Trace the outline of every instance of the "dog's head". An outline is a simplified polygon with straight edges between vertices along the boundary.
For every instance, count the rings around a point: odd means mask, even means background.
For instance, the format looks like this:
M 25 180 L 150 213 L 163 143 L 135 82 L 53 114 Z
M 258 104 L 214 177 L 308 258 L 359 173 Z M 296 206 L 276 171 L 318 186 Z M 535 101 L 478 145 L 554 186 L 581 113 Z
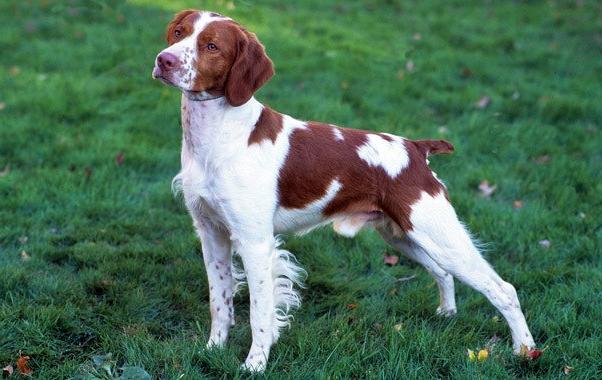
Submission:
M 178 13 L 168 25 L 166 38 L 169 46 L 157 55 L 152 75 L 154 79 L 159 79 L 165 83 L 180 88 L 188 97 L 200 100 L 224 95 L 232 106 L 239 106 L 247 102 L 259 88 L 274 75 L 273 64 L 266 54 L 263 46 L 254 35 L 230 19 L 215 13 L 195 10 L 186 10 Z

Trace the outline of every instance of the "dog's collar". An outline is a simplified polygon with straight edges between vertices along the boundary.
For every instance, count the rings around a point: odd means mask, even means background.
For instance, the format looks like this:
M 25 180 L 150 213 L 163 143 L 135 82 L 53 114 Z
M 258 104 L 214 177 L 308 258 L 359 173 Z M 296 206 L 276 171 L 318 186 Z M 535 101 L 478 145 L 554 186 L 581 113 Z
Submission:
M 207 101 L 219 99 L 224 97 L 224 95 L 220 95 L 216 96 L 210 94 L 205 91 L 199 92 L 188 91 L 184 91 L 184 94 L 189 100 L 194 101 Z

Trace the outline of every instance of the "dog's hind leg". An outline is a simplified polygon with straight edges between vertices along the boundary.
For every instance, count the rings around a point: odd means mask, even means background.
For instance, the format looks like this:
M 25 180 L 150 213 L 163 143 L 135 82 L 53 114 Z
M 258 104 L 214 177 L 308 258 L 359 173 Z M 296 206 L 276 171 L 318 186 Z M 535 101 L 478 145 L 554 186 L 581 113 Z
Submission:
M 485 295 L 507 320 L 511 331 L 515 353 L 519 353 L 524 345 L 528 349 L 533 348 L 535 344 L 522 312 L 515 288 L 510 284 L 504 281 L 500 277 L 482 257 L 472 241 L 468 233 L 457 217 L 453 208 L 442 192 L 433 197 L 424 191 L 420 199 L 411 206 L 410 222 L 413 228 L 407 232 L 407 237 L 415 244 L 420 247 L 444 270 Z
M 395 229 L 392 225 L 393 221 L 389 219 L 383 224 L 376 225 L 376 229 L 386 242 L 410 259 L 422 265 L 435 280 L 439 289 L 440 302 L 436 311 L 438 315 L 450 316 L 457 313 L 455 298 L 455 293 L 453 276 L 441 268 L 420 246 L 415 244 L 400 231 L 396 233 Z

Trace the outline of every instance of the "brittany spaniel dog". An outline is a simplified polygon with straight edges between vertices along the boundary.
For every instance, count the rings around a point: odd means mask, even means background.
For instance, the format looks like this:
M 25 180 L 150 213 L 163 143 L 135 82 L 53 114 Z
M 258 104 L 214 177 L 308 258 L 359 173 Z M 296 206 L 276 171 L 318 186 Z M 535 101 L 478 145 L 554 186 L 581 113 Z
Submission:
M 452 145 L 442 140 L 411 140 L 390 134 L 342 128 L 331 124 L 298 120 L 269 108 L 254 98 L 254 93 L 274 75 L 273 65 L 256 36 L 231 19 L 216 13 L 186 9 L 177 14 L 167 28 L 167 47 L 157 55 L 152 76 L 181 90 L 181 120 L 183 132 L 180 173 L 174 178 L 174 188 L 183 192 L 184 200 L 200 239 L 209 285 L 211 324 L 208 347 L 223 345 L 234 322 L 233 295 L 240 281 L 247 280 L 250 296 L 250 323 L 252 331 L 252 344 L 243 368 L 259 372 L 265 368 L 271 347 L 277 340 L 281 329 L 289 323 L 289 311 L 301 303 L 295 287 L 304 274 L 291 253 L 281 248 L 275 234 L 306 231 L 331 222 L 336 233 L 350 238 L 365 226 L 372 226 L 387 243 L 426 268 L 438 284 L 440 295 L 439 315 L 456 314 L 454 276 L 485 295 L 508 321 L 516 354 L 535 347 L 513 286 L 502 279 L 482 257 L 450 203 L 446 188 L 428 166 L 428 155 L 453 151 Z M 234 266 L 233 253 L 240 256 L 244 271 Z

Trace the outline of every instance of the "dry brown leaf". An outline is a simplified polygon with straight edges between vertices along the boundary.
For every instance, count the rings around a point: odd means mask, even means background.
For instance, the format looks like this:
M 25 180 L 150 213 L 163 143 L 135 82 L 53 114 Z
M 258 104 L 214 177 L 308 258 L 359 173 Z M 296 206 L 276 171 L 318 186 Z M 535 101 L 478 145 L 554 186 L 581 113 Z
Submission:
M 487 198 L 491 197 L 491 196 L 498 186 L 494 185 L 490 185 L 488 181 L 489 180 L 484 180 L 479 184 L 478 188 L 481 193 L 483 197 Z
M 543 164 L 547 163 L 550 159 L 550 156 L 548 155 L 541 155 L 543 156 L 536 157 L 533 161 L 538 164 Z
M 14 371 L 13 366 L 9 364 L 10 365 L 5 366 L 2 370 L 2 377 L 5 378 L 12 376 L 12 375 Z
M 405 73 L 403 69 L 399 69 L 397 72 L 397 79 L 402 80 L 404 79 Z
M 119 152 L 115 157 L 115 161 L 117 165 L 122 165 L 124 161 L 125 157 L 124 153 L 123 152 Z
M 396 265 L 399 261 L 399 256 L 393 255 L 388 255 L 386 252 L 383 257 L 383 260 L 385 264 L 392 266 Z
M 28 365 L 28 361 L 30 360 L 30 356 L 24 356 L 20 355 L 16 362 L 17 368 L 20 374 L 24 375 L 28 375 L 32 373 L 33 371 Z
M 352 304 L 348 304 L 347 307 L 348 310 L 352 310 L 356 309 L 358 305 L 354 303 L 350 303 Z
M 28 261 L 32 258 L 31 257 L 24 249 L 22 252 L 21 250 L 20 256 L 22 261 Z
M 491 98 L 488 96 L 483 96 L 477 101 L 476 106 L 478 108 L 483 109 L 489 106 L 491 102 Z
M 521 345 L 520 351 L 519 355 L 528 360 L 537 360 L 542 355 L 545 350 L 546 349 L 542 350 L 535 348 L 529 348 L 525 345 Z

